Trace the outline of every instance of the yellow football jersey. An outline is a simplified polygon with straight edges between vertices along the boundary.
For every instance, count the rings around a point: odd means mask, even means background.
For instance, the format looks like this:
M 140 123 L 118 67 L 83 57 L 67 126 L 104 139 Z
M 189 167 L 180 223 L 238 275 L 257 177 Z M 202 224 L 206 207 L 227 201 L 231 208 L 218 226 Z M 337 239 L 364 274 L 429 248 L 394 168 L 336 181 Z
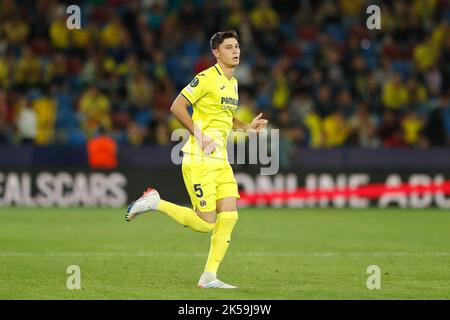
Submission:
M 217 149 L 209 156 L 213 158 L 227 159 L 227 152 L 226 148 L 228 135 L 233 126 L 233 118 L 238 106 L 238 81 L 233 76 L 229 81 L 225 76 L 219 64 L 215 65 L 199 73 L 180 93 L 190 102 L 193 107 L 193 113 L 192 118 L 196 126 L 200 129 L 203 134 L 212 138 L 217 144 Z M 205 156 L 197 139 L 191 134 L 182 151 L 186 153 Z

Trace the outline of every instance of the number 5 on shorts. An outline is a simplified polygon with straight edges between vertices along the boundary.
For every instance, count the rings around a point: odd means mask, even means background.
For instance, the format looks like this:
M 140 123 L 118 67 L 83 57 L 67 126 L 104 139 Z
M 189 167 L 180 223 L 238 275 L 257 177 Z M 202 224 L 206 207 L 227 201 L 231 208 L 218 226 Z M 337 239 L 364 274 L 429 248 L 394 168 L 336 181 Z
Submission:
M 201 198 L 203 195 L 203 190 L 201 188 L 201 184 L 194 184 L 194 188 L 196 196 L 199 198 Z

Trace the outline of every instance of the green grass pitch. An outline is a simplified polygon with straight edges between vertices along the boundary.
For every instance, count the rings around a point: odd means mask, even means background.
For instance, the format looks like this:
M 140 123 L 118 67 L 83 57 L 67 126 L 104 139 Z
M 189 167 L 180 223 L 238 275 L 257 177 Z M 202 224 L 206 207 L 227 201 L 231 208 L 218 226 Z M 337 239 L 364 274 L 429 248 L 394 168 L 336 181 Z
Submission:
M 248 299 L 450 299 L 450 212 L 442 210 L 352 209 L 242 209 L 227 255 L 219 270 L 219 279 L 238 286 L 237 290 L 197 289 L 196 285 L 205 263 L 209 247 L 209 235 L 195 232 L 182 227 L 162 213 L 147 214 L 129 223 L 124 220 L 124 209 L 1 208 L 0 216 L 0 299 Z M 78 265 L 81 269 L 81 290 L 68 290 L 66 286 L 68 265 Z M 378 265 L 381 271 L 381 289 L 369 290 L 366 285 L 368 265 Z

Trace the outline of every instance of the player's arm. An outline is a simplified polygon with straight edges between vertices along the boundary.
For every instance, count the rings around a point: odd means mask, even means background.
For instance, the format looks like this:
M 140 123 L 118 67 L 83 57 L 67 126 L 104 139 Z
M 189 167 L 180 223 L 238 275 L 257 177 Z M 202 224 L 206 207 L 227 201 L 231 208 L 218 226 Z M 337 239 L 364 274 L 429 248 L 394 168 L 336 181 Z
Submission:
M 251 129 L 250 124 L 246 123 L 245 123 L 234 117 L 233 118 L 233 129 L 236 130 L 241 130 L 246 131 L 250 129 Z
M 170 110 L 175 116 L 189 131 L 192 135 L 196 136 L 197 131 L 195 127 L 194 123 L 187 109 L 190 105 L 190 102 L 181 94 L 180 93 L 174 101 L 170 109 Z
M 261 130 L 266 128 L 268 123 L 268 120 L 264 119 L 262 119 L 262 113 L 259 114 L 259 115 L 254 118 L 250 124 L 246 123 L 243 122 L 234 117 L 233 118 L 233 129 L 236 130 L 241 130 L 245 131 L 250 130 L 255 130 L 257 133 Z
M 189 131 L 197 140 L 202 148 L 207 154 L 213 152 L 216 147 L 216 143 L 209 137 L 202 134 L 201 130 L 197 127 L 195 125 L 188 111 L 188 107 L 192 104 L 181 94 L 179 94 L 171 106 L 170 110 L 174 115 Z

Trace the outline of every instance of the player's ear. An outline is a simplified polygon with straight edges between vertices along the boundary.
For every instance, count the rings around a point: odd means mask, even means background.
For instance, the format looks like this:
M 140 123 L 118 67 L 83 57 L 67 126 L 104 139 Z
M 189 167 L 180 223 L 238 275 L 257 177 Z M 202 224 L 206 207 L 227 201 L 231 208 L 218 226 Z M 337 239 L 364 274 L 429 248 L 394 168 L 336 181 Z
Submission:
M 219 50 L 217 49 L 212 49 L 212 52 L 215 57 L 215 58 L 219 58 Z

